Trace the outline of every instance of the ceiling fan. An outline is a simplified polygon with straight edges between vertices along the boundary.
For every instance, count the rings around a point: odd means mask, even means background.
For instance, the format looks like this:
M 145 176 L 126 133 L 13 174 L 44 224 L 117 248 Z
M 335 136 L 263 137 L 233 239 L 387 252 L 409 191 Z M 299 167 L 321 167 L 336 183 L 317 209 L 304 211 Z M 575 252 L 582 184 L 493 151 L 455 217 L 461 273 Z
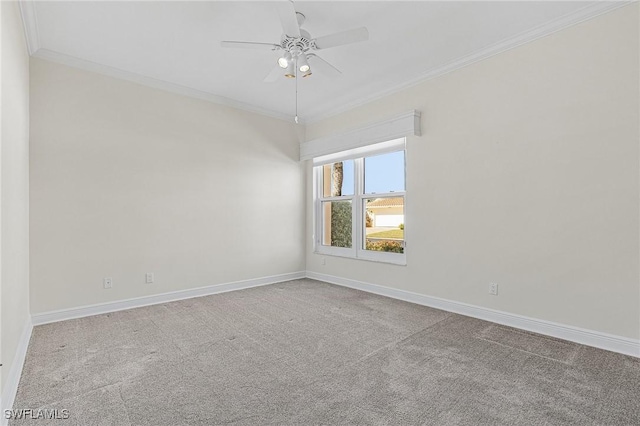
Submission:
M 264 82 L 274 82 L 282 75 L 287 78 L 296 78 L 299 71 L 304 78 L 312 75 L 311 64 L 318 72 L 330 75 L 340 75 L 341 73 L 338 69 L 313 52 L 339 46 L 368 40 L 368 31 L 366 27 L 362 27 L 325 36 L 314 38 L 306 31 L 300 28 L 305 21 L 305 17 L 302 13 L 296 12 L 293 3 L 289 1 L 278 2 L 277 8 L 283 30 L 280 44 L 272 43 L 236 41 L 222 41 L 220 46 L 228 48 L 242 48 L 278 51 L 282 52 L 273 70 L 264 78 Z

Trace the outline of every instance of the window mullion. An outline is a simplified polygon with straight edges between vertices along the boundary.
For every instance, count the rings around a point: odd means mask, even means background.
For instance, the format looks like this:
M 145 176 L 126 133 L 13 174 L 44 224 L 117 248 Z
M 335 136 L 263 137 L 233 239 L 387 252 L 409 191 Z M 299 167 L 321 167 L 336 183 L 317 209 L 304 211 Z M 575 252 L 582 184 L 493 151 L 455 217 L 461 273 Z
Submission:
M 356 257 L 358 257 L 361 250 L 362 241 L 364 240 L 362 223 L 363 213 L 363 208 L 362 204 L 364 188 L 364 158 L 359 158 L 355 160 L 355 191 L 354 202 L 355 206 L 354 211 L 354 217 L 353 226 L 355 231 L 354 234 L 354 244 Z
M 322 182 L 322 176 L 321 169 L 317 167 L 314 167 L 314 174 L 315 184 L 314 189 L 315 192 L 314 197 L 314 208 L 315 216 L 314 220 L 315 226 L 314 245 L 316 250 L 321 246 L 322 230 L 322 226 L 323 220 L 321 208 Z

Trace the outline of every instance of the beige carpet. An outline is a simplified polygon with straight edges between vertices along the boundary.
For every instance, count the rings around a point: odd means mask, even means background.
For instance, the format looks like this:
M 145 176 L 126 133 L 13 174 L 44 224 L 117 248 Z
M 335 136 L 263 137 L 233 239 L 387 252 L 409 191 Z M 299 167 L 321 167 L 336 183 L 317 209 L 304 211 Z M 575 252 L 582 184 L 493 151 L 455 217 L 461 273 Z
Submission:
M 640 425 L 640 361 L 632 358 L 433 309 L 310 280 L 298 280 L 285 283 L 35 327 L 14 408 L 69 409 L 70 419 L 14 421 L 10 424 L 103 425 L 316 424 L 535 425 Z

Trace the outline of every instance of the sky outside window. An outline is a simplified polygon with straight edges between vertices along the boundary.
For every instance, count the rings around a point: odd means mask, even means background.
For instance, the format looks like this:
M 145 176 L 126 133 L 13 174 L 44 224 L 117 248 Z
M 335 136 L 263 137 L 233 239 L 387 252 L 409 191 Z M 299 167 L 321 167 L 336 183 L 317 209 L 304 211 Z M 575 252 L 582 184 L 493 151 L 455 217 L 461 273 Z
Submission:
M 354 182 L 354 160 L 348 160 L 343 162 L 343 178 L 342 191 L 342 195 L 353 195 L 355 187 Z
M 365 194 L 405 191 L 405 151 L 399 151 L 397 152 L 364 158 Z

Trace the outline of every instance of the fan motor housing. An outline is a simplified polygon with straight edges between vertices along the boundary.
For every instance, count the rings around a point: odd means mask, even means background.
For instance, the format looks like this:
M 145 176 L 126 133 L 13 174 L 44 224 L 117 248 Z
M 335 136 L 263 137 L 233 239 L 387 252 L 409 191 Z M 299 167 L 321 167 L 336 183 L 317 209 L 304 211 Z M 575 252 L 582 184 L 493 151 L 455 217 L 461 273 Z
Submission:
M 281 45 L 284 50 L 291 53 L 298 52 L 305 52 L 315 47 L 313 40 L 308 32 L 300 28 L 301 37 L 292 37 L 285 34 L 282 37 Z

